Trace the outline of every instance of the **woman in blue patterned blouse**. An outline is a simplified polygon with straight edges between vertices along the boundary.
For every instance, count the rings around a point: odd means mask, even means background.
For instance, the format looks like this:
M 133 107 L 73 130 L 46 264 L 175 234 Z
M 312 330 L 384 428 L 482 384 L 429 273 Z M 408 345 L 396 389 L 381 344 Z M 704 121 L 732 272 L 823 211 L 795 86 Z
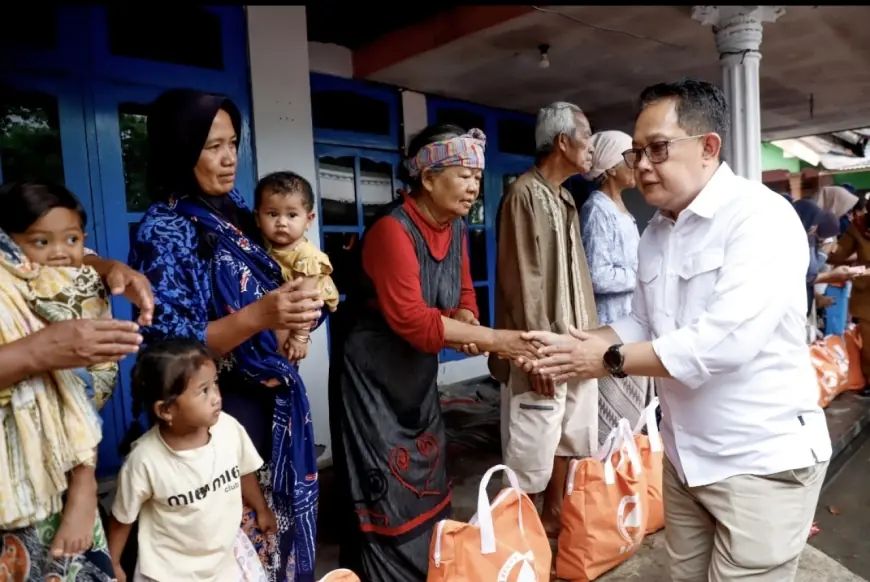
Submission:
M 632 297 L 635 289 L 637 276 L 639 232 L 635 219 L 626 208 L 622 198 L 622 191 L 635 187 L 634 171 L 628 168 L 621 154 L 632 147 L 632 138 L 623 132 L 606 131 L 595 134 L 591 140 L 594 149 L 592 169 L 584 176 L 597 186 L 582 207 L 580 218 L 582 239 L 591 276 L 597 311 L 601 325 L 607 325 L 630 314 Z M 621 380 L 607 376 L 599 381 L 599 443 L 603 441 L 622 417 L 634 423 L 638 419 L 649 398 L 651 382 L 646 378 L 631 377 Z
M 235 188 L 238 140 L 241 133 L 241 114 L 229 99 L 192 90 L 169 90 L 153 103 L 148 117 L 149 159 L 149 192 L 154 201 L 139 224 L 129 262 L 150 280 L 156 300 L 152 326 L 142 330 L 146 342 L 177 336 L 199 339 L 222 357 L 219 380 L 223 397 L 223 409 L 243 425 L 266 463 L 258 475 L 265 497 L 275 516 L 274 522 L 256 507 L 246 506 L 242 527 L 251 538 L 272 582 L 314 582 L 314 547 L 318 488 L 316 458 L 308 399 L 297 368 L 279 352 L 274 330 L 310 330 L 322 315 L 318 291 L 297 291 L 299 280 L 282 285 L 281 269 L 265 252 L 253 215 Z M 277 532 L 274 544 L 263 535 Z

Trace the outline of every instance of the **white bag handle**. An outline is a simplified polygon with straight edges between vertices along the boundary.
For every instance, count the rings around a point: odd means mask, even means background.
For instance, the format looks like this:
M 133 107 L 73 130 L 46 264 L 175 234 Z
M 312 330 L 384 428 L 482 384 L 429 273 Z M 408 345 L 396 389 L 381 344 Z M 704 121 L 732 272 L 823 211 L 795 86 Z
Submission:
M 613 449 L 619 433 L 618 426 L 616 426 L 610 432 L 593 456 L 594 459 L 603 462 L 609 457 Z
M 650 443 L 650 450 L 653 452 L 662 452 L 663 446 L 656 419 L 656 409 L 659 405 L 659 401 L 658 397 L 654 397 L 651 402 L 643 412 L 640 417 L 634 429 L 634 433 L 640 433 L 644 426 L 647 428 L 648 436 Z
M 613 450 L 616 439 L 619 432 L 618 428 L 614 427 L 596 451 L 592 458 L 603 463 L 607 460 Z M 572 458 L 569 465 L 568 476 L 566 480 L 566 485 L 565 492 L 567 496 L 573 493 L 577 466 L 581 460 Z
M 513 470 L 501 463 L 490 468 L 483 476 L 479 486 L 477 519 L 481 535 L 481 553 L 485 555 L 494 553 L 496 549 L 496 540 L 489 497 L 487 491 L 488 484 L 494 473 L 498 471 L 504 471 L 507 476 L 511 489 L 515 491 L 518 498 L 521 502 L 523 493 L 519 485 L 517 477 Z M 522 518 L 522 508 L 519 512 L 519 530 L 524 533 Z
M 626 455 L 636 474 L 642 473 L 642 465 L 638 450 L 635 444 L 631 427 L 627 419 L 622 418 L 614 429 L 617 434 L 614 441 L 614 445 L 604 462 L 604 467 L 605 483 L 609 485 L 615 484 L 615 470 L 613 460 L 613 456 L 618 452 L 624 453 L 620 463 L 621 465 L 625 460 Z

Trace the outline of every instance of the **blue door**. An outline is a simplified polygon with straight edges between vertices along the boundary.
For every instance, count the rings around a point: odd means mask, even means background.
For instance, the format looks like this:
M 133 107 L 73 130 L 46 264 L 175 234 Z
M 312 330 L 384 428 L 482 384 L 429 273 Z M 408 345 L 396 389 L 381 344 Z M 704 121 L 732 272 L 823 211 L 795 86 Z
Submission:
M 87 245 L 101 253 L 105 251 L 107 221 L 96 197 L 91 179 L 93 166 L 97 161 L 88 157 L 89 146 L 93 146 L 93 134 L 87 132 L 85 98 L 81 85 L 71 80 L 36 76 L 0 74 L 0 180 L 45 179 L 64 183 L 80 200 L 87 214 Z M 104 437 L 99 449 L 100 469 L 119 466 L 116 435 L 122 435 L 126 427 L 123 398 L 112 397 L 103 409 Z M 129 312 L 129 306 L 116 301 L 114 309 Z
M 148 204 L 145 188 L 146 106 L 165 88 L 186 87 L 228 95 L 238 106 L 243 118 L 237 186 L 249 200 L 252 195 L 255 175 L 251 153 L 250 108 L 244 9 L 240 6 L 161 6 L 144 4 L 132 10 L 125 5 L 95 6 L 32 6 L 24 4 L 8 15 L 0 50 L 0 180 L 34 177 L 63 182 L 78 196 L 88 213 L 87 244 L 106 257 L 127 261 L 131 234 Z M 129 376 L 132 360 L 121 364 L 121 382 L 103 412 L 105 434 L 99 450 L 99 473 L 115 473 L 122 462 L 117 449 L 131 421 Z M 113 299 L 113 312 L 120 319 L 132 318 L 132 308 L 125 299 Z M 33 34 L 32 22 L 40 22 L 39 34 Z

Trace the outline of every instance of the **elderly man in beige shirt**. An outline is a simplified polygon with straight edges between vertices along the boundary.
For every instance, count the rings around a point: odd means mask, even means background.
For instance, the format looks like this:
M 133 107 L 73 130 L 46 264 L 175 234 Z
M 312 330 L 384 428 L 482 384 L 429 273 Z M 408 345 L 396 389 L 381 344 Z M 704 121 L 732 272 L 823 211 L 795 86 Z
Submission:
M 573 197 L 561 184 L 570 177 L 590 170 L 592 154 L 591 132 L 588 120 L 579 107 L 568 103 L 554 103 L 540 110 L 536 126 L 536 146 L 538 154 L 535 166 L 511 184 L 501 203 L 497 220 L 498 253 L 495 298 L 495 327 L 501 329 L 554 331 L 566 334 L 569 326 L 590 329 L 598 326 L 593 291 L 579 228 L 578 212 Z M 534 495 L 546 490 L 542 517 L 549 534 L 556 535 L 560 526 L 561 506 L 569 461 L 573 457 L 589 456 L 597 449 L 598 393 L 596 380 L 554 383 L 539 375 L 529 375 L 508 362 L 491 357 L 490 372 L 502 385 L 502 437 L 505 463 L 514 470 L 524 491 Z

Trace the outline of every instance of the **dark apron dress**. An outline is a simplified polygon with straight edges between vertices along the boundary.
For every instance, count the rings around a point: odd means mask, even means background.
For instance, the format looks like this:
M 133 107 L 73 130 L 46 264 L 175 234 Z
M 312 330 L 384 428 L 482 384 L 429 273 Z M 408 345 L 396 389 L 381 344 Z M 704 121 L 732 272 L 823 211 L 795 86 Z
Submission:
M 449 516 L 451 494 L 445 466 L 445 435 L 437 387 L 438 354 L 422 353 L 392 331 L 379 311 L 369 307 L 374 292 L 362 274 L 358 299 L 346 308 L 353 320 L 346 323 L 348 332 L 341 348 L 333 351 L 335 377 L 330 386 L 330 416 L 340 508 L 340 565 L 354 570 L 364 582 L 425 582 L 430 539 L 436 522 Z M 422 235 L 400 204 L 393 204 L 384 213 L 397 219 L 413 238 L 419 263 L 423 298 L 429 306 L 444 310 L 457 308 L 461 292 L 462 222 L 457 219 L 452 228 L 452 239 L 447 256 L 441 261 L 434 260 Z

